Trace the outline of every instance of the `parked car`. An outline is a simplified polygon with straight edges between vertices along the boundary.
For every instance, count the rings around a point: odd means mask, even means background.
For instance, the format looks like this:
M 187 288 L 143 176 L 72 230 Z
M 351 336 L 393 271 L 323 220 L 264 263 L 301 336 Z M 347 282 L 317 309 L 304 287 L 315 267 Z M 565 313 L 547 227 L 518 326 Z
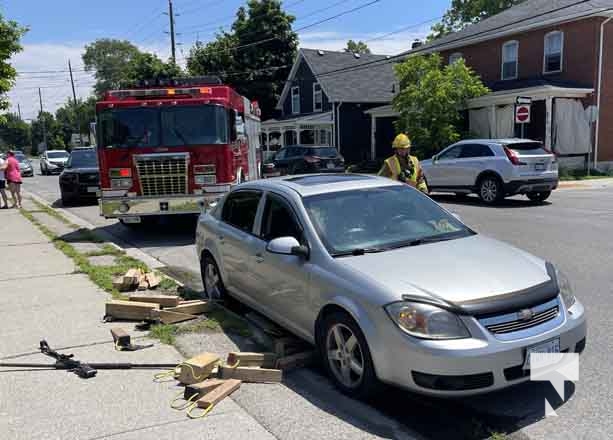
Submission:
M 19 163 L 20 171 L 22 177 L 33 177 L 34 175 L 33 167 L 31 161 L 21 152 L 15 152 L 15 157 Z
M 86 199 L 96 199 L 100 188 L 100 178 L 96 150 L 93 148 L 77 148 L 72 151 L 64 169 L 59 178 L 59 182 L 62 202 L 65 206 Z
M 60 174 L 65 167 L 69 157 L 69 153 L 64 150 L 50 150 L 44 152 L 40 157 L 40 170 L 42 175 L 47 175 L 55 173 Z
M 432 158 L 421 162 L 424 174 L 431 192 L 451 192 L 460 195 L 475 193 L 487 204 L 492 204 L 500 201 L 505 197 L 517 194 L 524 194 L 532 201 L 545 201 L 558 185 L 558 167 L 555 156 L 539 142 L 523 139 L 477 139 L 461 141 L 450 146 Z
M 294 145 L 285 147 L 278 151 L 271 162 L 264 164 L 262 173 L 264 177 L 275 177 L 283 175 L 288 175 L 327 172 L 334 172 L 332 173 L 344 172 L 344 159 L 334 147 L 326 146 L 312 146 Z
M 489 392 L 529 380 L 530 353 L 551 352 L 580 352 L 585 348 L 586 322 L 583 305 L 574 297 L 568 280 L 553 265 L 507 244 L 479 235 L 428 197 L 406 185 L 380 177 L 351 174 L 320 174 L 254 181 L 238 185 L 213 208 L 204 212 L 199 219 L 196 240 L 206 297 L 215 298 L 234 297 L 299 336 L 316 345 L 335 384 L 348 395 L 365 396 L 377 390 L 378 380 L 421 393 L 452 396 Z

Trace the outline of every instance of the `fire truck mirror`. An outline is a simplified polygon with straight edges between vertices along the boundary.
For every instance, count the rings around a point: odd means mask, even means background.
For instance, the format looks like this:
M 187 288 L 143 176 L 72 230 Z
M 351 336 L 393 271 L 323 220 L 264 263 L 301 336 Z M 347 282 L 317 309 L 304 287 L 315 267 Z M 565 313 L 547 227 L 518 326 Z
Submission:
M 233 110 L 228 110 L 228 117 L 230 128 L 230 141 L 234 143 L 237 139 L 237 127 L 236 112 Z

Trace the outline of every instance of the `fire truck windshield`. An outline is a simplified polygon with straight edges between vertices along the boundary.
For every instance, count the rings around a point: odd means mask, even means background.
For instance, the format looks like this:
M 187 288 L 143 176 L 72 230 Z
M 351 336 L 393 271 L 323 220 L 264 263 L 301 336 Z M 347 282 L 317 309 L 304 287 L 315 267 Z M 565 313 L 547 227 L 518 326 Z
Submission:
M 145 147 L 157 147 L 161 146 L 170 147 L 219 144 L 228 144 L 230 127 L 229 122 L 228 110 L 221 106 L 213 105 L 199 105 L 197 106 L 180 106 L 149 108 L 119 108 L 106 110 L 100 113 L 101 136 L 102 146 L 108 148 Z

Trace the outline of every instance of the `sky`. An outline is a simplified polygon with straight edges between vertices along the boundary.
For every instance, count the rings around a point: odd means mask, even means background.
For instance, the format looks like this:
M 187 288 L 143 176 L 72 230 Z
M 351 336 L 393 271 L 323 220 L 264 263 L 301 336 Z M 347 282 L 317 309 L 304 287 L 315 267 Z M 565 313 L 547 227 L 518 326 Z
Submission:
M 129 40 L 142 50 L 152 52 L 166 60 L 170 57 L 169 19 L 164 13 L 168 11 L 168 0 L 0 0 L 0 11 L 4 17 L 30 27 L 22 42 L 24 50 L 13 58 L 12 62 L 19 73 L 16 85 L 8 95 L 11 102 L 11 111 L 16 111 L 19 102 L 23 119 L 36 118 L 40 108 L 38 90 L 41 86 L 44 110 L 53 112 L 73 96 L 67 66 L 69 59 L 73 67 L 77 97 L 84 98 L 91 94 L 94 80 L 91 74 L 84 71 L 81 57 L 85 45 L 99 38 L 115 38 Z M 296 17 L 293 28 L 298 31 L 301 47 L 329 50 L 343 50 L 348 39 L 366 41 L 373 53 L 394 54 L 409 49 L 412 41 L 427 36 L 431 25 L 441 17 L 450 4 L 450 0 L 379 0 L 368 6 L 314 26 L 310 25 L 369 3 L 374 0 L 284 0 L 285 9 Z M 197 39 L 204 42 L 214 39 L 215 32 L 222 26 L 230 26 L 237 8 L 246 0 L 173 0 L 178 62 L 183 65 L 191 47 Z M 382 39 L 387 33 L 399 31 Z

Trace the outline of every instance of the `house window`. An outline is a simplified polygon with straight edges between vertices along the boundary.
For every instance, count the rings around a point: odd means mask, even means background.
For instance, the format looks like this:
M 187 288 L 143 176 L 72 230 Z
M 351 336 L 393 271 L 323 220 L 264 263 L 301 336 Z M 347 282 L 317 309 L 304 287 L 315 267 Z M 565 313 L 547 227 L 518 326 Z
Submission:
M 454 53 L 449 56 L 449 65 L 451 65 L 457 61 L 461 59 L 463 59 L 463 57 L 462 53 L 458 52 Z
M 323 109 L 323 97 L 321 88 L 321 84 L 315 83 L 313 85 L 313 111 L 316 112 L 321 112 Z
M 545 36 L 544 47 L 544 73 L 554 73 L 562 71 L 563 41 L 563 33 L 559 31 L 556 31 L 549 33 Z
M 292 114 L 299 114 L 300 112 L 300 88 L 297 86 L 295 86 L 291 88 L 291 96 Z
M 506 80 L 515 79 L 518 77 L 518 53 L 519 43 L 516 41 L 510 41 L 505 43 L 502 47 L 502 80 Z

